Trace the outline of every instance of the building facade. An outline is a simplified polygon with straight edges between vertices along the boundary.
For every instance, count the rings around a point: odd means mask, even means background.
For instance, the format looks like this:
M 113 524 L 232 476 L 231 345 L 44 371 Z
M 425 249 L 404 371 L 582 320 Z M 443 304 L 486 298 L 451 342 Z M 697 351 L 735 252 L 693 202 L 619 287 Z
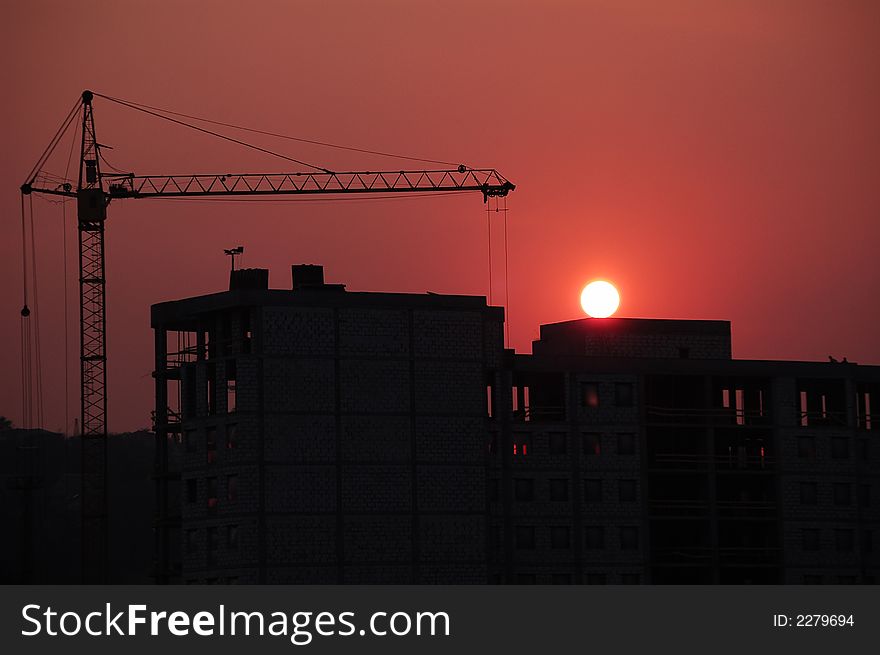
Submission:
M 543 326 L 530 356 L 503 348 L 503 312 L 480 297 L 347 292 L 342 285 L 325 284 L 321 267 L 295 265 L 291 290 L 268 289 L 268 271 L 234 271 L 228 292 L 154 305 L 151 320 L 156 333 L 157 579 L 161 582 L 226 583 L 872 583 L 880 562 L 872 542 L 880 524 L 880 412 L 880 368 L 853 364 L 732 360 L 729 322 L 628 319 L 586 319 Z

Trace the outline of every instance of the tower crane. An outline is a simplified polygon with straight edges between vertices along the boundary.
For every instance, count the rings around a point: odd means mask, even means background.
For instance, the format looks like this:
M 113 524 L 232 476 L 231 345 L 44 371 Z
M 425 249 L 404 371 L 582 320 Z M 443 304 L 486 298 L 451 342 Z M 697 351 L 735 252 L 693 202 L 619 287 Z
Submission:
M 474 169 L 461 165 L 451 169 L 362 172 L 336 172 L 315 166 L 316 172 L 167 175 L 136 175 L 132 173 L 104 173 L 101 169 L 101 145 L 97 140 L 92 102 L 97 97 L 134 108 L 143 107 L 86 90 L 74 106 L 21 189 L 23 195 L 36 193 L 75 198 L 79 241 L 81 427 L 82 477 L 81 500 L 83 580 L 87 582 L 106 582 L 108 553 L 107 433 L 106 318 L 105 224 L 108 216 L 107 207 L 114 200 L 147 198 L 327 194 L 353 194 L 427 192 L 480 192 L 485 203 L 490 198 L 504 197 L 516 187 L 494 169 Z M 82 118 L 78 181 L 75 190 L 69 182 L 54 186 L 37 181 L 41 167 L 78 114 Z M 194 128 L 243 145 L 250 145 L 200 128 Z

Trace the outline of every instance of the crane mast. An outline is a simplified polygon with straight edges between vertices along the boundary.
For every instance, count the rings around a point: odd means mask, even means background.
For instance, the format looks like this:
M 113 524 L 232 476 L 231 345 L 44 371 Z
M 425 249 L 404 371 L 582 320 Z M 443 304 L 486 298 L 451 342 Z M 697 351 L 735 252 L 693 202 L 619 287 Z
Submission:
M 108 470 L 105 236 L 107 207 L 111 200 L 148 198 L 227 195 L 244 196 L 303 194 L 481 192 L 484 199 L 505 196 L 516 187 L 494 169 L 473 169 L 463 166 L 453 169 L 337 173 L 327 170 L 311 173 L 273 173 L 194 175 L 166 175 L 102 174 L 100 167 L 100 145 L 96 137 L 92 103 L 95 93 L 85 90 L 81 96 L 82 132 L 78 183 L 74 191 L 69 183 L 53 186 L 35 185 L 38 170 L 21 187 L 22 194 L 38 193 L 76 198 L 79 242 L 81 416 L 82 481 L 81 486 L 82 548 L 82 572 L 85 583 L 107 583 L 109 546 L 107 475 Z
M 102 186 L 100 167 L 99 145 L 96 139 L 91 91 L 82 93 L 82 135 L 79 174 L 77 189 L 77 217 L 79 241 L 80 295 L 81 450 L 82 560 L 84 581 L 103 583 L 107 581 L 108 531 L 106 482 L 107 474 L 107 422 L 105 256 L 104 236 L 107 204 Z

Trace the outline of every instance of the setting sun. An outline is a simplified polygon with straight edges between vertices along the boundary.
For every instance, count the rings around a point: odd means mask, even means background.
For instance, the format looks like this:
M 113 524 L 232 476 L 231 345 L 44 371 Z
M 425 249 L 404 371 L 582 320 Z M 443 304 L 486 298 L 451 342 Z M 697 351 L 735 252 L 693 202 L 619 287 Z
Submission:
M 598 280 L 590 283 L 584 288 L 581 294 L 581 305 L 586 314 L 594 318 L 605 318 L 611 316 L 618 309 L 620 301 L 620 297 L 616 288 L 609 282 L 602 280 Z

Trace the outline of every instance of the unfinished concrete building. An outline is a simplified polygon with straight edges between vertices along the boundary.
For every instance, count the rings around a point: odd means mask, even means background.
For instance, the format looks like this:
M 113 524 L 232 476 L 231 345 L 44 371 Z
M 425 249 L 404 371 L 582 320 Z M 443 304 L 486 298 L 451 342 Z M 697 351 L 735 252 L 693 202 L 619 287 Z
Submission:
M 155 305 L 157 411 L 157 577 L 161 582 L 462 583 L 874 583 L 880 563 L 872 542 L 880 524 L 880 413 L 880 367 L 849 364 L 733 360 L 728 322 L 627 319 L 586 319 L 543 326 L 530 356 L 503 349 L 503 312 L 480 297 L 346 292 L 341 285 L 324 284 L 321 267 L 294 266 L 292 289 L 269 290 L 267 270 L 234 271 L 228 292 Z
M 880 561 L 872 543 L 880 525 L 880 442 L 876 404 L 880 388 L 880 368 L 850 364 L 732 360 L 729 322 L 628 319 L 585 319 L 543 326 L 532 355 L 517 355 L 507 374 L 511 390 L 510 415 L 494 420 L 493 440 L 502 440 L 491 467 L 489 486 L 493 502 L 491 531 L 497 556 L 491 571 L 492 580 L 527 583 L 875 583 Z
M 294 266 L 292 289 L 268 290 L 268 270 L 233 271 L 228 292 L 152 306 L 152 321 L 156 336 L 158 479 L 157 557 L 160 581 L 267 583 L 478 583 L 486 581 L 485 394 L 487 372 L 501 368 L 503 311 L 476 297 L 345 292 L 343 285 L 324 284 L 321 266 Z

